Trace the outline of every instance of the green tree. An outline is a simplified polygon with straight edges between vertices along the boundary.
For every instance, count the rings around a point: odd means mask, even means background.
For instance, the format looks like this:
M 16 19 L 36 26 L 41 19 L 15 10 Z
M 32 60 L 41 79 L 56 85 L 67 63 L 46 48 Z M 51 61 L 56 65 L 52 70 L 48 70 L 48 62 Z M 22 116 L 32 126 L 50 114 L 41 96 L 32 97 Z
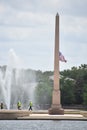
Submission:
M 52 94 L 52 88 L 47 85 L 49 84 L 46 83 L 42 83 L 44 84 L 39 84 L 35 92 L 35 97 L 37 98 L 35 98 L 38 104 L 50 104 L 51 102 L 52 96 L 51 92 Z
M 86 105 L 87 105 L 87 84 L 84 84 L 84 88 L 83 99 L 83 104 Z
M 63 79 L 61 81 L 61 99 L 62 105 L 69 105 L 74 104 L 75 100 L 74 90 L 75 82 L 73 80 L 67 79 L 69 80 Z

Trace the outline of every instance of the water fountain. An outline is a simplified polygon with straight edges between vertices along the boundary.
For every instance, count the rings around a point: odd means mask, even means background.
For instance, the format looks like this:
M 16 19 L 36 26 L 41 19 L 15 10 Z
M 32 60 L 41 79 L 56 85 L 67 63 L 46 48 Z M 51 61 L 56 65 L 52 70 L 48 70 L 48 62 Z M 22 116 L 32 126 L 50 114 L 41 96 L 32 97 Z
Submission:
M 13 49 L 10 49 L 9 54 L 8 60 L 8 64 L 6 68 L 5 74 L 4 75 L 1 69 L 0 72 L 0 82 L 1 86 L 0 86 L 2 90 L 4 101 L 6 105 L 7 109 L 10 109 L 11 93 L 11 89 L 12 77 L 13 72 L 12 74 L 14 68 L 16 68 L 18 63 L 17 60 L 18 62 L 18 58 L 15 53 Z
M 35 76 L 34 72 L 33 75 L 30 73 L 29 75 L 31 76 L 32 75 L 32 77 L 28 77 L 30 78 L 34 79 L 33 80 L 32 84 L 31 82 L 25 83 L 27 77 L 25 75 L 24 77 L 23 69 L 21 69 L 21 65 L 20 61 L 18 57 L 15 53 L 13 49 L 10 49 L 9 53 L 8 64 L 6 68 L 6 70 L 4 74 L 1 69 L 0 72 L 0 87 L 2 91 L 2 94 L 3 98 L 2 98 L 4 101 L 8 110 L 9 108 L 10 110 L 11 100 L 13 104 L 16 104 L 18 100 L 22 100 L 20 101 L 24 103 L 25 102 L 26 102 L 27 106 L 29 103 L 29 99 L 33 101 L 34 103 L 34 96 L 33 98 L 34 93 L 34 89 L 36 85 L 35 80 Z M 24 100 L 24 96 L 27 96 L 25 97 L 26 101 L 22 101 Z M 21 92 L 20 96 L 19 98 L 19 94 Z

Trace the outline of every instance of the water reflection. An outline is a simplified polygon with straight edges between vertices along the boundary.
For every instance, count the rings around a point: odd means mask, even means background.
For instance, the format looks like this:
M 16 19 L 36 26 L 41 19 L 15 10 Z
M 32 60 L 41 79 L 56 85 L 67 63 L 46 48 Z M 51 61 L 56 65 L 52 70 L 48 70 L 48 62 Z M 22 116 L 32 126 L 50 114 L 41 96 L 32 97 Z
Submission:
M 87 121 L 69 121 L 67 120 L 68 121 L 60 120 L 62 121 L 57 120 L 59 121 L 55 120 L 57 121 L 51 120 L 1 120 L 0 123 L 0 130 L 87 130 Z

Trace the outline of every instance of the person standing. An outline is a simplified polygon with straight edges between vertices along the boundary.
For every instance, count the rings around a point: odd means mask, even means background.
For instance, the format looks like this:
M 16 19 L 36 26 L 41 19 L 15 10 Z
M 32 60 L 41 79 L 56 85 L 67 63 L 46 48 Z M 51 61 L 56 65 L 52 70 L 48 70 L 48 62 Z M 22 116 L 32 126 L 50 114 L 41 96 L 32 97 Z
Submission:
M 33 103 L 31 102 L 33 101 L 30 101 L 29 106 L 29 110 L 32 110 Z
M 2 101 L 0 105 L 1 109 L 5 108 L 4 107 L 4 105 Z
M 18 101 L 17 106 L 18 110 L 21 110 L 21 103 L 22 102 Z

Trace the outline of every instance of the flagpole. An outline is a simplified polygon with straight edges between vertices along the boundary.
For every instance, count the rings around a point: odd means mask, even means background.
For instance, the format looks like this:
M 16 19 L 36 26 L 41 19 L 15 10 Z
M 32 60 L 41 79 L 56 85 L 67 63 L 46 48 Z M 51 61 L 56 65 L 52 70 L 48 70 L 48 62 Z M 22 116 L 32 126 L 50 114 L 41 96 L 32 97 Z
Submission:
M 50 109 L 49 110 L 49 114 L 64 114 L 64 110 L 61 108 L 60 97 L 61 93 L 60 95 L 59 79 L 59 14 L 57 13 L 55 21 L 55 41 L 54 56 L 54 83 L 52 97 L 52 104 Z

